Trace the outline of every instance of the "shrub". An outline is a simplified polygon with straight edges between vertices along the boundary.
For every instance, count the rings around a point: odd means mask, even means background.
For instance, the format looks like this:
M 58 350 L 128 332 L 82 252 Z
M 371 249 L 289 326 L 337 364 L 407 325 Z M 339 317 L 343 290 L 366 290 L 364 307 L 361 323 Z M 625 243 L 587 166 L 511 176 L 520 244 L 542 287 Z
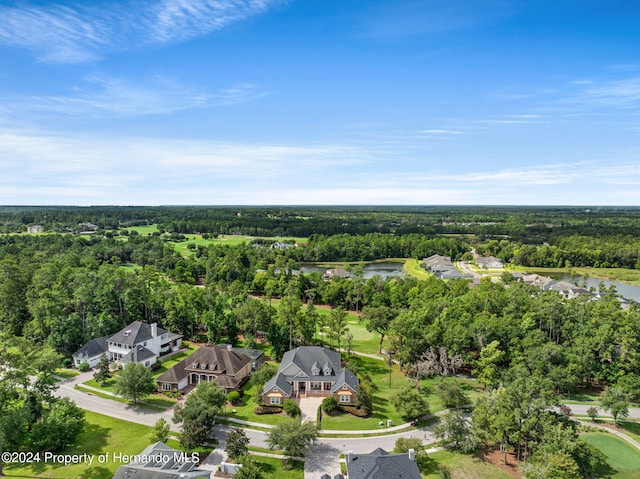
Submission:
M 338 405 L 338 408 L 340 411 L 348 413 L 357 417 L 368 417 L 371 415 L 371 411 L 368 410 L 363 408 L 359 410 L 356 406 L 346 405 Z
M 254 414 L 258 415 L 267 414 L 278 414 L 282 412 L 282 408 L 274 406 L 269 406 L 261 405 L 254 409 Z
M 286 414 L 291 417 L 296 417 L 301 415 L 301 411 L 299 405 L 294 401 L 290 399 L 288 399 L 284 401 L 284 403 L 283 408 Z
M 331 413 L 337 410 L 338 408 L 338 402 L 335 397 L 331 396 L 327 396 L 322 402 L 321 409 L 327 413 Z
M 89 363 L 88 363 L 85 361 L 82 361 L 78 367 L 78 370 L 81 372 L 87 372 L 91 369 Z
M 237 391 L 232 391 L 227 395 L 227 399 L 230 403 L 234 404 L 237 403 L 240 399 L 240 393 Z

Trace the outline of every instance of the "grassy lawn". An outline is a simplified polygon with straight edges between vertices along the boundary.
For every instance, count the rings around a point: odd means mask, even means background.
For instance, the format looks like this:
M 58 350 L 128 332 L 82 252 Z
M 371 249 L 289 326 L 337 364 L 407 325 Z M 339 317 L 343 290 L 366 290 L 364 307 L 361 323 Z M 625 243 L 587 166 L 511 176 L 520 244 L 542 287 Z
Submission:
M 135 231 L 141 235 L 147 235 L 160 231 L 158 230 L 158 226 L 157 224 L 153 224 L 151 225 L 147 225 L 133 226 L 125 228 L 122 229 L 124 230 L 131 231 Z
M 7 477 L 30 477 L 60 479 L 73 478 L 110 479 L 121 464 L 113 460 L 113 454 L 133 455 L 138 454 L 150 444 L 150 436 L 153 428 L 112 418 L 98 414 L 85 411 L 87 423 L 84 431 L 77 440 L 77 444 L 66 449 L 64 454 L 92 454 L 96 457 L 101 454 L 108 454 L 108 460 L 102 464 L 97 464 L 96 458 L 90 466 L 85 463 L 70 465 L 36 463 L 27 465 L 6 465 L 4 472 Z M 167 443 L 178 450 L 179 446 L 177 441 L 171 440 Z
M 188 248 L 188 244 L 194 244 L 197 246 L 205 246 L 213 244 L 218 244 L 237 245 L 242 243 L 249 242 L 255 239 L 266 239 L 274 241 L 301 242 L 307 243 L 308 238 L 294 237 L 268 237 L 270 238 L 241 235 L 220 235 L 216 238 L 203 239 L 201 235 L 189 234 L 191 235 L 185 235 L 187 240 L 175 243 L 174 247 L 181 255 L 188 255 L 193 252 Z
M 447 451 L 440 451 L 428 455 L 433 462 L 428 474 L 423 474 L 423 478 L 436 479 L 441 477 L 438 472 L 440 466 L 447 466 L 452 472 L 454 478 L 475 479 L 513 479 L 513 476 L 479 457 L 474 455 L 468 455 Z
M 251 456 L 259 466 L 266 478 L 289 479 L 302 479 L 304 476 L 304 463 L 300 461 L 294 461 L 293 468 L 289 470 L 284 470 L 282 460 L 274 458 L 259 456 Z
M 104 387 L 99 383 L 92 379 L 83 383 L 84 385 L 100 389 L 106 393 L 101 396 L 112 400 L 115 397 L 109 394 L 110 393 L 115 394 L 115 378 L 111 378 L 106 382 Z M 151 394 L 144 399 L 145 402 L 155 405 L 161 408 L 169 408 L 176 404 L 177 400 L 158 394 Z M 93 390 L 85 390 L 88 392 L 95 393 Z M 127 402 L 125 399 L 121 401 Z
M 59 368 L 54 371 L 54 374 L 65 379 L 68 379 L 79 375 L 79 372 L 74 370 L 69 369 Z
M 283 421 L 287 416 L 280 414 L 269 414 L 257 415 L 252 411 L 257 407 L 256 398 L 256 389 L 254 385 L 245 389 L 242 399 L 242 405 L 235 405 L 231 407 L 227 407 L 227 417 L 253 422 L 275 425 Z M 237 413 L 231 413 L 234 408 Z
M 170 357 L 161 361 L 161 367 L 157 370 L 153 372 L 153 376 L 155 380 L 162 374 L 190 355 L 199 348 L 191 343 L 187 343 L 189 344 L 185 344 L 186 350 L 181 352 L 177 353 Z
M 587 433 L 582 436 L 586 441 L 600 449 L 607 457 L 610 468 L 606 471 L 599 471 L 598 477 L 610 477 L 613 479 L 636 479 L 640 478 L 640 452 L 632 446 L 620 439 L 610 434 L 597 432 L 592 433 Z
M 145 401 L 150 404 L 144 404 L 138 403 L 137 406 L 138 407 L 151 410 L 160 412 L 166 410 L 167 407 L 171 407 L 163 402 L 167 399 L 163 398 L 160 399 L 152 397 L 145 398 Z M 105 393 L 98 392 L 81 386 L 76 384 L 75 389 L 100 397 L 118 402 L 125 404 L 131 404 L 129 401 L 120 397 Z M 152 404 L 156 404 L 155 406 Z
M 352 356 L 349 361 L 356 365 L 357 370 L 365 372 L 371 376 L 373 383 L 379 388 L 373 394 L 374 412 L 370 418 L 359 418 L 345 413 L 334 416 L 327 416 L 322 418 L 322 429 L 367 430 L 373 430 L 380 429 L 379 422 L 383 421 L 392 420 L 395 426 L 406 422 L 390 403 L 390 398 L 409 382 L 400 371 L 397 364 L 393 366 L 391 376 L 391 383 L 389 383 L 389 369 L 383 361 L 359 356 Z
M 424 268 L 421 267 L 421 261 L 417 259 L 407 259 L 404 265 L 404 271 L 409 275 L 422 280 L 428 279 L 432 274 L 427 272 Z

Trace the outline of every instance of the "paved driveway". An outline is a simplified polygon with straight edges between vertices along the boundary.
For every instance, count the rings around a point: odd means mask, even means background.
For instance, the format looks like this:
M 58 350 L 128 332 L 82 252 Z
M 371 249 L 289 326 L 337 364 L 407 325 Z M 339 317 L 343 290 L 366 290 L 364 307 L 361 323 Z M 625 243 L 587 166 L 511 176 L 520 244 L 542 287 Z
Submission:
M 313 397 L 311 398 L 300 398 L 299 404 L 301 411 L 301 419 L 303 422 L 309 420 L 316 423 L 317 415 L 317 411 L 321 404 L 324 397 Z

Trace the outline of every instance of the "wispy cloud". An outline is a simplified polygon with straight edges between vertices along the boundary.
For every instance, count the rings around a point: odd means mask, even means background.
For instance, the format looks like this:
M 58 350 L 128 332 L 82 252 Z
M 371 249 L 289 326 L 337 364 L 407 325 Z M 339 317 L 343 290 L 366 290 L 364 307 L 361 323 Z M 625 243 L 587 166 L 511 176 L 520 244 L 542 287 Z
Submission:
M 128 49 L 147 44 L 159 44 L 182 41 L 218 30 L 230 24 L 262 13 L 286 0 L 164 0 L 160 2 L 150 0 L 128 1 L 121 0 L 105 6 L 79 2 L 73 4 L 59 3 L 48 6 L 26 6 L 22 5 L 0 7 L 0 43 L 28 50 L 44 62 L 65 63 L 80 62 L 93 59 L 107 52 Z
M 631 78 L 613 81 L 607 83 L 603 85 L 585 89 L 581 94 L 579 98 L 585 101 L 601 105 L 628 108 L 634 108 L 640 106 L 640 76 Z
M 169 113 L 184 110 L 242 103 L 266 95 L 267 92 L 262 91 L 252 84 L 241 84 L 213 92 L 206 92 L 180 83 L 168 77 L 156 77 L 143 84 L 133 84 L 125 79 L 107 76 L 92 76 L 85 79 L 85 83 L 73 90 L 72 94 L 51 96 L 33 96 L 18 98 L 4 98 L 5 111 L 22 114 L 26 112 L 49 113 L 68 115 L 83 115 L 91 117 L 101 117 L 106 115 L 125 116 L 129 117 Z
M 439 129 L 428 129 L 424 130 L 421 130 L 420 133 L 428 135 L 459 135 L 461 132 L 457 130 Z

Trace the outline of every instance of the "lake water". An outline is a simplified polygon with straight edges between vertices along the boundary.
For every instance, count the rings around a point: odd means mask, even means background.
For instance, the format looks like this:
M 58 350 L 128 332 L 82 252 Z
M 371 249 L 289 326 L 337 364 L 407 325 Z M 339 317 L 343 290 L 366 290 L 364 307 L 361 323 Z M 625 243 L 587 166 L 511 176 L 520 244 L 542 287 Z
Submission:
M 635 300 L 640 302 L 640 286 L 631 285 L 615 281 L 603 280 L 596 278 L 588 277 L 586 280 L 586 289 L 594 288 L 594 291 L 598 291 L 599 284 L 602 283 L 607 287 L 612 285 L 615 286 L 617 293 L 626 298 Z M 566 281 L 581 286 L 581 287 L 585 285 L 585 278 L 582 276 L 572 276 L 566 273 L 561 275 L 548 275 L 556 279 Z
M 363 278 L 367 279 L 377 275 L 384 279 L 388 277 L 406 277 L 406 274 L 403 269 L 403 263 L 397 262 L 380 262 L 378 263 L 365 264 L 364 267 Z M 301 272 L 304 273 L 318 272 L 323 273 L 328 269 L 333 269 L 331 268 L 327 268 L 312 264 L 303 263 L 301 266 Z

